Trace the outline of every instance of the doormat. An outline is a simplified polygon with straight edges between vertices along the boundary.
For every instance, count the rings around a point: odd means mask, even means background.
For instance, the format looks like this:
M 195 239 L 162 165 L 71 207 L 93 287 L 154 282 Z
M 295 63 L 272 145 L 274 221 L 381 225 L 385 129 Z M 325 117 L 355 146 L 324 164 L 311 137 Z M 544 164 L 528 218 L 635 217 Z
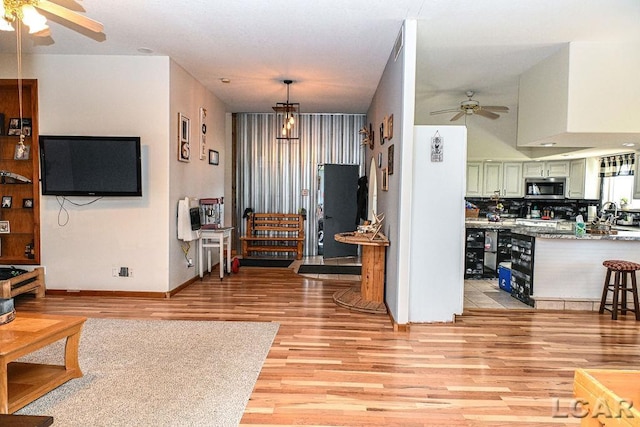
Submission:
M 240 259 L 240 267 L 268 267 L 285 268 L 289 267 L 293 260 L 291 259 L 277 259 L 255 258 L 248 258 L 244 259 Z
M 301 265 L 298 270 L 298 274 L 332 274 L 355 275 L 361 275 L 361 266 L 357 265 Z

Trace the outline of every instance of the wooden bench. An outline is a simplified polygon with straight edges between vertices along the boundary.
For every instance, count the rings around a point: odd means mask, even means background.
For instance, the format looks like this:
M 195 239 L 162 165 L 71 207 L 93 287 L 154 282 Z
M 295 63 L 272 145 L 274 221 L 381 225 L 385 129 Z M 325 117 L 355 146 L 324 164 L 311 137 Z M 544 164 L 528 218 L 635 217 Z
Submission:
M 45 295 L 45 284 L 44 267 L 36 267 L 33 271 L 21 274 L 6 280 L 0 280 L 0 298 L 8 299 L 27 292 L 34 292 L 37 298 L 44 297 Z
M 251 252 L 294 252 L 296 259 L 302 259 L 304 238 L 304 220 L 301 214 L 262 213 L 251 213 L 247 219 L 247 226 L 246 235 L 241 237 L 242 245 L 242 255 L 245 259 Z

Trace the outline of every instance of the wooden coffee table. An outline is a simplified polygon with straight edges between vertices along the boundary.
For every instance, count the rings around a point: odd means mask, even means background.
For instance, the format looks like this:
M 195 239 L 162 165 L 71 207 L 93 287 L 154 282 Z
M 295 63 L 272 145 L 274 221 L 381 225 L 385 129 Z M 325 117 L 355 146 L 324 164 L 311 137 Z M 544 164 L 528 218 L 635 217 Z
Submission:
M 9 414 L 14 412 L 50 391 L 71 379 L 83 377 L 78 360 L 78 351 L 81 329 L 86 319 L 85 317 L 62 316 L 30 313 L 18 313 L 14 321 L 0 326 L 0 414 Z M 15 360 L 62 339 L 66 339 L 65 366 L 15 362 Z

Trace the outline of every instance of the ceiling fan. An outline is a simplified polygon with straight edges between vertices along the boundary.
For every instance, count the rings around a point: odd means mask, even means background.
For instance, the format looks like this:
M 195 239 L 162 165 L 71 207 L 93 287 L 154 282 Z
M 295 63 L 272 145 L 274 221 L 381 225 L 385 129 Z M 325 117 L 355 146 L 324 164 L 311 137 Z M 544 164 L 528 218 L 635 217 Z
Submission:
M 11 31 L 15 30 L 12 24 L 21 22 L 29 27 L 29 33 L 38 36 L 46 37 L 50 35 L 48 25 L 46 25 L 46 18 L 38 12 L 41 11 L 51 14 L 85 29 L 95 33 L 101 33 L 104 29 L 102 24 L 75 11 L 48 0 L 0 0 L 0 30 Z M 81 10 L 84 10 L 72 0 L 58 0 L 59 3 L 70 3 Z
M 472 99 L 474 91 L 470 90 L 466 92 L 468 100 L 462 101 L 459 107 L 431 112 L 430 114 L 433 115 L 445 113 L 457 113 L 449 121 L 454 121 L 466 115 L 476 114 L 480 116 L 494 120 L 501 116 L 495 112 L 500 112 L 505 113 L 509 112 L 509 108 L 505 106 L 481 106 L 479 102 Z

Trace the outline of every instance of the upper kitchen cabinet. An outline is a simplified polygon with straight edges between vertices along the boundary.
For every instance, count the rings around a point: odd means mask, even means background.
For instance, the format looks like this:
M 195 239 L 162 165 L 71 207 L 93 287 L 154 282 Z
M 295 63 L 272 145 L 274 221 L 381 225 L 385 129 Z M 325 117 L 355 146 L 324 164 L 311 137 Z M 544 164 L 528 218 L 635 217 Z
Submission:
M 600 195 L 599 175 L 598 172 L 599 164 L 597 158 L 588 158 L 586 159 L 578 159 L 570 161 L 570 173 L 567 184 L 566 197 L 576 199 L 599 199 Z
M 519 87 L 517 145 L 521 147 L 539 147 L 541 143 L 552 142 L 565 147 L 599 147 L 605 139 L 609 143 L 618 141 L 622 143 L 640 137 L 640 122 L 633 114 L 629 114 L 629 106 L 637 104 L 637 95 L 640 90 L 640 79 L 636 78 L 640 65 L 640 42 L 571 42 L 552 55 L 532 67 L 520 76 Z
M 484 162 L 483 173 L 483 197 L 490 197 L 497 193 L 502 197 L 510 198 L 523 197 L 524 193 L 524 187 L 522 171 L 522 163 L 518 162 Z
M 570 161 L 549 161 L 547 162 L 525 162 L 523 165 L 523 178 L 550 178 L 569 177 L 570 173 Z
M 466 197 L 482 197 L 483 193 L 483 162 L 468 162 L 467 165 L 466 188 Z

